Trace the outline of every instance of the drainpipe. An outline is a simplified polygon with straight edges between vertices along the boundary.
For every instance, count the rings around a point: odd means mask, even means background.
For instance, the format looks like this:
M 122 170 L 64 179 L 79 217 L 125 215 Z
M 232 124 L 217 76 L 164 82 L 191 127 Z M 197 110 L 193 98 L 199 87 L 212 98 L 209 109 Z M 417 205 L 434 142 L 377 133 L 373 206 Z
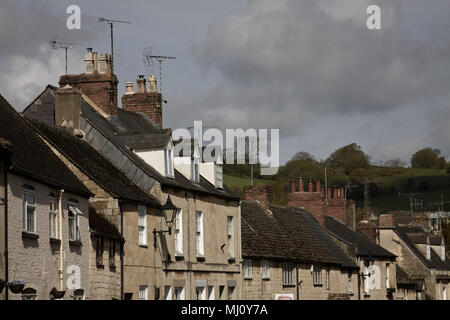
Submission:
M 121 274 L 120 279 L 121 283 L 120 286 L 120 294 L 121 300 L 124 300 L 124 259 L 123 255 L 124 247 L 124 243 L 122 240 L 120 243 L 120 270 Z M 120 222 L 120 230 L 122 238 L 124 238 L 123 229 L 123 216 L 122 203 L 119 199 Z
M 358 300 L 361 300 L 361 291 L 360 293 L 361 289 L 360 291 L 361 287 L 360 289 L 361 283 L 361 276 L 362 276 L 358 271 L 357 275 L 358 283 Z
M 297 300 L 301 300 L 299 298 L 299 287 L 300 281 L 299 283 L 299 278 L 298 263 L 296 263 L 296 288 Z
M 191 280 L 192 274 L 191 276 L 192 265 L 190 247 L 191 240 L 190 235 L 190 226 L 191 228 L 190 221 L 190 209 L 189 196 L 187 192 L 185 192 L 185 197 L 187 205 L 187 223 L 188 229 L 187 227 L 188 239 L 188 257 L 187 261 L 188 279 L 188 284 L 186 287 L 186 299 L 191 299 Z
M 64 189 L 60 189 L 57 191 L 58 201 L 58 216 L 59 232 L 60 245 L 59 266 L 58 272 L 59 276 L 59 289 L 60 291 L 64 291 L 64 278 L 63 274 L 64 256 L 63 246 L 62 225 L 62 199 L 64 191 Z
M 5 237 L 5 254 L 4 252 L 5 258 L 5 279 L 7 284 L 9 275 L 8 270 L 8 176 L 7 172 L 8 170 L 5 162 L 4 169 L 4 210 L 5 214 L 4 223 L 5 233 L 4 231 Z M 5 300 L 8 300 L 8 289 L 9 288 L 5 287 Z

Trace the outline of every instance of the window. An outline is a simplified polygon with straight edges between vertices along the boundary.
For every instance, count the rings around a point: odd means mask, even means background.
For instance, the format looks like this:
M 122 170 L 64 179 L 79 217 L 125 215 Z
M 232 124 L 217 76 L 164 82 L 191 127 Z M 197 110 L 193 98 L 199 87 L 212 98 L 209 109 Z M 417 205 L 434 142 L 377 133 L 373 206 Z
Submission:
M 234 253 L 234 233 L 233 222 L 233 218 L 232 216 L 228 216 L 227 219 L 227 235 L 228 249 L 228 253 L 230 258 L 234 258 L 235 254 Z
M 233 300 L 234 298 L 234 291 L 235 287 L 228 287 L 228 294 L 227 296 L 228 300 Z
M 244 279 L 252 279 L 252 261 L 248 259 L 244 259 L 243 262 L 243 271 Z
M 386 263 L 386 288 L 390 288 L 389 271 L 390 264 L 388 263 Z
M 57 207 L 57 203 L 56 199 L 53 195 L 49 195 L 49 234 L 50 238 L 58 239 L 59 238 L 58 233 Z
M 330 290 L 330 268 L 326 268 L 326 289 L 329 290 Z
M 269 261 L 267 261 L 263 260 L 262 263 L 261 267 L 262 269 L 262 279 L 270 279 L 270 266 Z
M 68 208 L 68 214 L 69 234 L 69 240 L 76 241 L 80 240 L 79 225 L 79 215 L 82 215 L 82 213 L 78 208 L 76 203 L 74 202 L 70 202 Z
M 442 300 L 447 300 L 447 286 L 446 288 L 444 285 L 443 290 Z
M 206 292 L 205 287 L 199 287 L 201 286 L 197 287 L 196 288 L 196 300 L 206 300 Z
M 320 264 L 314 264 L 313 267 L 313 285 L 322 285 L 322 272 Z
M 174 176 L 173 159 L 173 149 L 171 148 L 169 148 L 164 150 L 165 164 L 165 172 L 166 176 L 172 177 Z
M 164 292 L 165 300 L 172 300 L 172 287 L 170 286 L 165 286 L 164 288 Z
M 285 285 L 292 285 L 294 284 L 293 273 L 293 264 L 291 263 L 283 263 L 282 266 L 282 284 Z
M 192 181 L 197 182 L 199 182 L 199 160 L 198 158 L 194 158 L 192 162 L 192 166 L 191 171 Z
M 220 164 L 216 164 L 216 168 L 215 166 L 216 172 L 216 187 L 219 188 L 223 188 L 223 166 Z
M 364 272 L 364 294 L 368 295 L 369 293 L 369 281 L 370 277 L 369 262 L 367 261 L 365 261 Z
M 182 210 L 178 209 L 175 216 L 174 223 L 174 230 L 175 250 L 175 255 L 182 256 L 183 254 L 183 243 L 182 222 Z
M 184 287 L 175 287 L 174 292 L 174 300 L 182 300 L 186 299 L 184 297 Z
M 204 252 L 203 235 L 203 213 L 197 210 L 196 215 L 196 248 L 197 256 L 204 256 Z
M 138 227 L 139 245 L 147 245 L 147 216 L 146 207 L 144 206 L 139 205 L 138 208 Z
M 208 300 L 215 300 L 215 293 L 214 286 L 208 286 Z
M 34 191 L 31 187 L 24 187 L 22 199 L 22 226 L 23 230 L 31 233 L 35 233 L 36 221 L 35 222 L 36 214 L 36 197 Z
M 140 285 L 139 288 L 139 300 L 148 300 L 148 286 L 144 285 Z
M 103 267 L 103 253 L 104 249 L 103 244 L 104 246 L 104 242 L 103 238 L 99 237 L 97 237 L 96 240 L 96 261 L 97 267 Z
M 403 293 L 403 300 L 408 300 L 407 288 L 404 288 Z
M 115 267 L 115 242 L 114 240 L 110 240 L 109 253 L 109 266 L 111 267 Z
M 352 273 L 350 272 L 348 272 L 348 278 L 347 282 L 348 286 L 348 292 L 350 293 L 354 292 L 352 290 Z

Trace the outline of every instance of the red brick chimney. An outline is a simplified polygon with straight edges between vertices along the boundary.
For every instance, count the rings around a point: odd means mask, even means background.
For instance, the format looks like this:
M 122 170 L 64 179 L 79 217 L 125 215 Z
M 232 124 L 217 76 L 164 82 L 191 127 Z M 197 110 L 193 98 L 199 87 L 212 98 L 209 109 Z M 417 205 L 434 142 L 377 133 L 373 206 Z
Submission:
M 60 77 L 59 86 L 63 87 L 67 84 L 79 90 L 88 97 L 107 114 L 112 118 L 116 117 L 118 113 L 117 96 L 117 87 L 118 81 L 116 76 L 111 73 L 111 60 L 109 54 L 101 54 L 99 61 L 100 67 L 98 66 L 97 59 L 97 52 L 92 52 L 92 48 L 88 48 L 88 51 L 85 56 L 85 73 L 77 75 L 64 75 Z
M 146 81 L 143 75 L 140 74 L 136 82 L 136 92 L 133 92 L 132 87 L 128 81 L 126 85 L 127 87 L 126 93 L 122 96 L 122 108 L 129 111 L 136 112 L 144 114 L 153 121 L 154 124 L 161 128 L 163 123 L 162 114 L 162 98 L 161 94 L 157 92 L 157 84 L 155 76 L 148 76 L 149 84 L 148 92 L 146 86 Z
M 316 192 L 321 192 L 321 184 L 320 180 L 317 180 L 316 183 Z
M 296 184 L 295 180 L 291 180 L 291 191 L 292 193 L 296 192 Z
M 247 200 L 257 200 L 265 209 L 269 209 L 272 198 L 272 191 L 271 186 L 265 185 L 254 185 L 250 186 L 245 186 L 244 189 L 244 199 Z
M 308 185 L 308 192 L 313 192 L 313 185 L 312 178 L 309 178 Z
M 379 228 L 382 229 L 392 229 L 395 227 L 394 218 L 393 214 L 383 214 L 379 216 Z
M 300 176 L 299 181 L 299 192 L 304 192 L 304 184 L 302 179 Z

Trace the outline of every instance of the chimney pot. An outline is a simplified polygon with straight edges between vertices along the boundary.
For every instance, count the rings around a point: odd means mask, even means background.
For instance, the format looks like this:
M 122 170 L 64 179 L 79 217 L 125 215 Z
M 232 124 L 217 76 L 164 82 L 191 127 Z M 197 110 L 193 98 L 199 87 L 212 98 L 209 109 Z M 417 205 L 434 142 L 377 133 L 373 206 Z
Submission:
M 94 48 L 87 48 L 87 52 L 92 52 L 92 49 Z
M 313 184 L 312 179 L 310 176 L 308 183 L 308 192 L 313 192 Z
M 149 92 L 154 93 L 158 92 L 157 89 L 157 83 L 156 76 L 152 75 L 151 74 L 148 78 L 148 80 Z
M 291 180 L 291 193 L 295 193 L 296 191 L 296 184 L 295 180 Z
M 145 81 L 144 75 L 139 75 L 137 81 L 136 80 L 137 85 L 136 89 L 136 93 L 145 93 L 146 91 L 146 83 L 145 85 L 146 79 Z
M 304 184 L 302 179 L 300 176 L 299 181 L 299 192 L 304 192 Z
M 100 74 L 110 74 L 111 72 L 110 55 L 108 54 L 100 54 L 99 59 L 99 70 L 98 70 Z
M 126 82 L 126 90 L 125 95 L 134 94 L 134 86 L 133 82 Z
M 316 183 L 316 192 L 319 192 L 317 193 L 321 192 L 321 184 L 320 180 L 317 180 Z

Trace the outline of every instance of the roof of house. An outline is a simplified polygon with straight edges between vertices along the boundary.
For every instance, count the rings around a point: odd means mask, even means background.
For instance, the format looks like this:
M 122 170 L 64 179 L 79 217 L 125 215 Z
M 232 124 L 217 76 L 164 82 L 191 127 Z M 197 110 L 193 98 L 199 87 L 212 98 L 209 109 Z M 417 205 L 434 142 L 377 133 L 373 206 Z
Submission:
M 406 271 L 397 264 L 396 265 L 396 281 L 397 285 L 407 285 L 414 284 L 418 281 L 416 280 L 424 280 L 422 279 L 414 279 L 406 273 Z
M 40 134 L 60 152 L 82 171 L 114 197 L 141 203 L 156 207 L 160 206 L 159 201 L 142 190 L 130 180 L 108 160 L 99 153 L 87 142 L 81 138 L 75 136 L 72 132 L 65 128 L 61 127 L 52 127 L 35 120 L 28 119 Z
M 109 221 L 106 217 L 101 214 L 97 213 L 97 211 L 91 206 L 89 206 L 89 225 L 91 233 L 95 235 L 104 237 L 117 240 L 124 240 L 123 236 L 120 233 L 116 226 Z
M 12 155 L 10 160 L 12 166 L 11 170 L 19 174 L 29 177 L 42 183 L 65 189 L 78 194 L 86 196 L 92 196 L 91 192 L 77 178 L 45 143 L 22 116 L 14 110 L 12 106 L 0 95 L 0 137 L 10 142 Z
M 355 244 L 357 248 L 356 252 L 357 256 L 370 257 L 386 258 L 391 259 L 395 259 L 396 256 L 382 247 L 378 245 L 373 242 L 365 235 L 352 229 L 336 218 L 332 216 L 326 216 L 325 219 L 325 228 L 331 233 L 341 239 L 349 243 Z
M 425 266 L 431 269 L 442 270 L 450 270 L 450 260 L 447 254 L 445 261 L 442 261 L 440 256 L 433 250 L 430 250 L 431 255 L 430 256 L 431 260 L 427 260 L 424 254 L 416 245 L 412 239 L 411 241 L 409 230 L 412 228 L 406 227 L 402 227 L 397 225 L 394 231 L 398 236 L 405 244 L 416 256 Z
M 147 133 L 127 134 L 119 135 L 119 140 L 123 143 L 128 147 L 132 149 L 141 150 L 145 149 L 146 150 L 156 150 L 165 148 L 170 140 L 170 133 L 154 133 Z
M 340 265 L 344 267 L 354 268 L 358 268 L 356 264 L 334 243 L 326 233 L 311 216 L 309 213 L 296 208 L 284 206 L 270 205 L 270 211 L 265 209 L 258 201 L 241 201 L 241 212 L 242 222 L 241 226 L 242 238 L 242 254 L 244 257 L 263 258 L 269 258 L 300 261 L 304 262 Z

